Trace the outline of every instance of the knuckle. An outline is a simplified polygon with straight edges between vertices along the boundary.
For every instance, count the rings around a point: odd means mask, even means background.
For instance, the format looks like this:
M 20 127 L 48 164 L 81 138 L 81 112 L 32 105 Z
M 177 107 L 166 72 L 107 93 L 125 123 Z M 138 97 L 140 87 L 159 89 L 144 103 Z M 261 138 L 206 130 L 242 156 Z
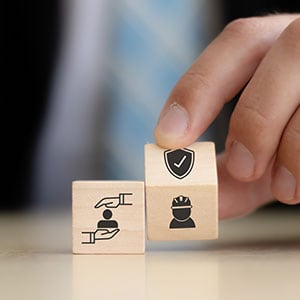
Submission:
M 251 104 L 247 101 L 242 105 L 238 106 L 232 117 L 231 127 L 232 127 L 234 131 L 240 135 L 245 136 L 249 139 L 255 139 L 257 143 L 260 139 L 264 145 L 266 141 L 266 136 L 272 122 L 270 117 L 262 111 L 256 106 Z
M 185 73 L 172 91 L 170 97 L 172 100 L 172 102 L 181 103 L 186 102 L 191 100 L 189 99 L 194 99 L 201 90 L 201 93 L 210 89 L 212 85 L 212 84 L 208 78 L 207 74 L 203 72 L 191 70 L 190 70 Z
M 232 35 L 236 37 L 248 38 L 257 34 L 257 33 L 262 27 L 262 23 L 260 18 L 258 17 L 252 17 L 248 18 L 240 18 L 235 20 L 231 22 L 226 26 L 224 30 L 227 34 Z
M 267 127 L 271 124 L 272 119 L 269 115 L 260 109 L 256 106 L 249 103 L 247 103 L 243 105 L 244 114 L 249 116 L 250 117 L 252 121 L 259 130 L 261 130 Z
M 209 77 L 207 73 L 205 72 L 197 71 L 193 70 L 189 70 L 183 75 L 183 79 L 187 82 L 189 82 L 193 84 L 194 85 L 199 86 L 203 88 L 207 88 L 207 89 L 211 87 L 211 81 L 207 78 Z

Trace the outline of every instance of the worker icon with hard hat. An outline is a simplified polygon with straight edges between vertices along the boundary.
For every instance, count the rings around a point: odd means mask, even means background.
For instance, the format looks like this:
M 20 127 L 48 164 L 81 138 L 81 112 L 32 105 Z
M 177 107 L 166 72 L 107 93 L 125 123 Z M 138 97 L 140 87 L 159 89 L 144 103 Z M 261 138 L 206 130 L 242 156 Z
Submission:
M 171 208 L 173 216 L 174 217 L 170 223 L 169 229 L 183 228 L 195 228 L 196 226 L 193 220 L 190 216 L 191 214 L 191 210 L 192 206 L 189 197 L 181 195 L 173 199 Z

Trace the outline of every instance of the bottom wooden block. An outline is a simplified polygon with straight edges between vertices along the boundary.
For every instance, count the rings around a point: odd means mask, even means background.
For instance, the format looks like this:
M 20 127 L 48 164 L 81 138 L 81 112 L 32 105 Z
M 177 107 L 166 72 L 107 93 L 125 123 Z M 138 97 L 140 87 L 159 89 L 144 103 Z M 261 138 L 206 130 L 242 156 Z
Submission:
M 181 191 L 173 187 L 153 187 L 147 191 L 147 206 L 148 240 L 193 240 L 216 239 L 218 236 L 218 215 L 216 194 L 217 196 L 216 186 L 186 186 Z
M 145 252 L 145 215 L 144 192 L 144 183 L 136 181 L 74 181 L 72 189 L 73 195 L 72 213 L 73 215 L 73 253 L 82 254 L 140 254 Z

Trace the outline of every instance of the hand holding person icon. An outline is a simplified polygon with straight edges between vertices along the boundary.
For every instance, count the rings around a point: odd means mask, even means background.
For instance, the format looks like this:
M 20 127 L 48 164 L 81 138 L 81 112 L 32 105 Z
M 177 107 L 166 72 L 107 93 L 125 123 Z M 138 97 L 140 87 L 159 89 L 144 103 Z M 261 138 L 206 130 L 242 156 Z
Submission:
M 103 213 L 103 217 L 104 219 L 99 221 L 97 225 L 98 229 L 95 232 L 95 240 L 105 240 L 112 239 L 120 230 L 118 227 L 118 222 L 114 220 L 110 219 L 112 218 L 112 213 L 109 209 L 105 209 Z
M 112 212 L 108 209 L 105 209 L 103 213 L 103 218 L 105 219 L 100 220 L 97 225 L 97 230 L 93 232 L 94 231 L 88 232 L 82 232 L 82 234 L 89 234 L 89 241 L 87 242 L 82 242 L 82 244 L 93 244 L 98 240 L 109 240 L 111 239 L 121 231 L 118 227 L 118 222 L 114 220 L 111 220 L 112 216 Z

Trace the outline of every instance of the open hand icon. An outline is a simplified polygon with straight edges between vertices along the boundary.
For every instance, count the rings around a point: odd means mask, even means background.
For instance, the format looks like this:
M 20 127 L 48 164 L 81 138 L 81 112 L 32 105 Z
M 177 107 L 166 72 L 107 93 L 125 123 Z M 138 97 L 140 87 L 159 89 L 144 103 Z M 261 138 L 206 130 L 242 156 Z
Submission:
M 103 229 L 97 229 L 94 234 L 95 234 L 95 240 L 106 240 L 111 239 L 121 230 L 117 228 L 113 229 L 101 228 Z
M 98 229 L 94 232 L 82 232 L 82 234 L 89 234 L 89 241 L 85 242 L 82 242 L 82 244 L 96 244 L 94 243 L 98 240 L 108 240 L 113 238 L 113 237 L 121 230 L 117 228 L 113 229 L 101 228 L 99 229 Z

